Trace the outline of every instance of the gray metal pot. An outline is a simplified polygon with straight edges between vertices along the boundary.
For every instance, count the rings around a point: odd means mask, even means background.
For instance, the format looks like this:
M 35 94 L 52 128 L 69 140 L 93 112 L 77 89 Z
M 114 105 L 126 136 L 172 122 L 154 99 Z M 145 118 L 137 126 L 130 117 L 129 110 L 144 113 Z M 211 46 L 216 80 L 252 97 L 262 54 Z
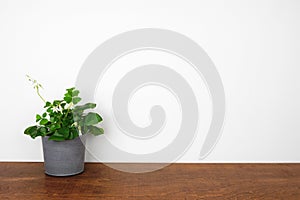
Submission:
M 69 176 L 78 174 L 84 171 L 85 147 L 84 145 L 85 141 L 85 137 L 83 136 L 78 137 L 72 140 L 60 141 L 61 142 L 56 141 L 48 140 L 49 136 L 44 136 L 46 137 L 42 137 L 43 150 L 44 158 L 44 163 L 45 173 L 49 175 L 56 176 Z

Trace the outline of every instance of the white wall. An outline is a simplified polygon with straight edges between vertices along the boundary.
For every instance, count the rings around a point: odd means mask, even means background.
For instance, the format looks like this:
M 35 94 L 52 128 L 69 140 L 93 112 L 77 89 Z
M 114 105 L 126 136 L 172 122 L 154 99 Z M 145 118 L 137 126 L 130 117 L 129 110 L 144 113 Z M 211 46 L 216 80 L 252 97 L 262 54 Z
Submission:
M 300 162 L 300 60 L 299 56 L 300 48 L 300 13 L 300 2 L 296 0 L 218 1 L 177 1 L 173 0 L 129 1 L 116 1 L 112 0 L 102 1 L 41 1 L 1 0 L 0 5 L 0 60 L 1 122 L 0 161 L 42 161 L 42 155 L 40 139 L 32 140 L 23 134 L 24 127 L 33 124 L 35 114 L 42 111 L 42 104 L 25 78 L 25 74 L 29 74 L 41 81 L 45 89 L 42 93 L 49 99 L 60 98 L 65 88 L 73 86 L 80 68 L 87 56 L 100 44 L 113 36 L 133 29 L 151 27 L 169 29 L 184 34 L 198 43 L 208 54 L 216 65 L 224 84 L 227 104 L 226 120 L 222 136 L 212 153 L 203 162 L 272 162 L 276 161 L 289 162 Z M 183 162 L 198 162 L 198 156 L 204 136 L 199 134 L 191 148 L 181 160 Z M 140 151 L 133 148 L 132 151 Z

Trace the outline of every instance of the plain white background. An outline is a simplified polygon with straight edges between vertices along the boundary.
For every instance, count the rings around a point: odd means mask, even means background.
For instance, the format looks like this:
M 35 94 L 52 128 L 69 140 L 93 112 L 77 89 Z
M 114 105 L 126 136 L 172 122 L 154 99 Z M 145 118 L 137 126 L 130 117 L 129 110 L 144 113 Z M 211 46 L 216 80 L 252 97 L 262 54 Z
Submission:
M 227 103 L 226 120 L 222 136 L 212 153 L 202 161 L 197 160 L 203 136 L 200 135 L 180 162 L 300 162 L 300 60 L 299 56 L 300 48 L 300 13 L 300 1 L 292 0 L 203 1 L 156 0 L 146 1 L 137 0 L 133 1 L 92 1 L 88 0 L 42 1 L 0 0 L 0 62 L 1 120 L 0 161 L 42 161 L 41 139 L 33 140 L 23 134 L 24 128 L 33 123 L 35 114 L 42 111 L 42 104 L 25 78 L 25 74 L 29 74 L 42 82 L 45 89 L 42 94 L 49 99 L 61 98 L 65 88 L 73 86 L 82 63 L 93 50 L 104 41 L 123 32 L 140 28 L 162 28 L 180 32 L 197 42 L 208 54 L 216 65 L 224 84 Z M 88 155 L 88 160 L 93 160 Z

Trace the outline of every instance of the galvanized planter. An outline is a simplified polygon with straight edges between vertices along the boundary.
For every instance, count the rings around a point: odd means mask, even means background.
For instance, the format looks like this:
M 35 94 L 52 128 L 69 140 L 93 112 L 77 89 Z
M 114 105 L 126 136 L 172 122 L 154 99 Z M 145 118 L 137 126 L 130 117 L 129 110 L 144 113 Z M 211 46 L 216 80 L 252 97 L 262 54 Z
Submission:
M 44 158 L 44 163 L 45 173 L 52 176 L 69 176 L 78 174 L 84 171 L 85 147 L 84 145 L 85 141 L 85 136 L 77 137 L 76 139 L 57 142 L 57 141 L 48 140 L 48 136 L 44 136 L 46 137 L 42 137 L 43 150 Z

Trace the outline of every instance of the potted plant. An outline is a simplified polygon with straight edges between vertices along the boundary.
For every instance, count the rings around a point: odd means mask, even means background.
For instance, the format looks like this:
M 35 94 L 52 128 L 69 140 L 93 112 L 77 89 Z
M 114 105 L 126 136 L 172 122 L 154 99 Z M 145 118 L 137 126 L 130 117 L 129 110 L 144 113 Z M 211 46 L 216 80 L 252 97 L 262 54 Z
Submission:
M 98 113 L 92 112 L 86 112 L 87 110 L 96 108 L 96 104 L 92 103 L 87 103 L 83 105 L 77 105 L 82 100 L 79 96 L 80 91 L 73 88 L 67 89 L 62 100 L 55 100 L 52 102 L 47 101 L 41 96 L 40 91 L 42 85 L 35 80 L 28 76 L 28 81 L 32 82 L 33 86 L 37 94 L 44 103 L 45 113 L 36 115 L 36 124 L 27 128 L 24 132 L 24 134 L 31 136 L 33 139 L 41 135 L 42 139 L 45 174 L 56 176 L 68 176 L 78 174 L 84 171 L 85 144 L 85 134 L 90 133 L 96 136 L 104 133 L 104 130 L 96 125 L 102 121 L 102 117 Z

